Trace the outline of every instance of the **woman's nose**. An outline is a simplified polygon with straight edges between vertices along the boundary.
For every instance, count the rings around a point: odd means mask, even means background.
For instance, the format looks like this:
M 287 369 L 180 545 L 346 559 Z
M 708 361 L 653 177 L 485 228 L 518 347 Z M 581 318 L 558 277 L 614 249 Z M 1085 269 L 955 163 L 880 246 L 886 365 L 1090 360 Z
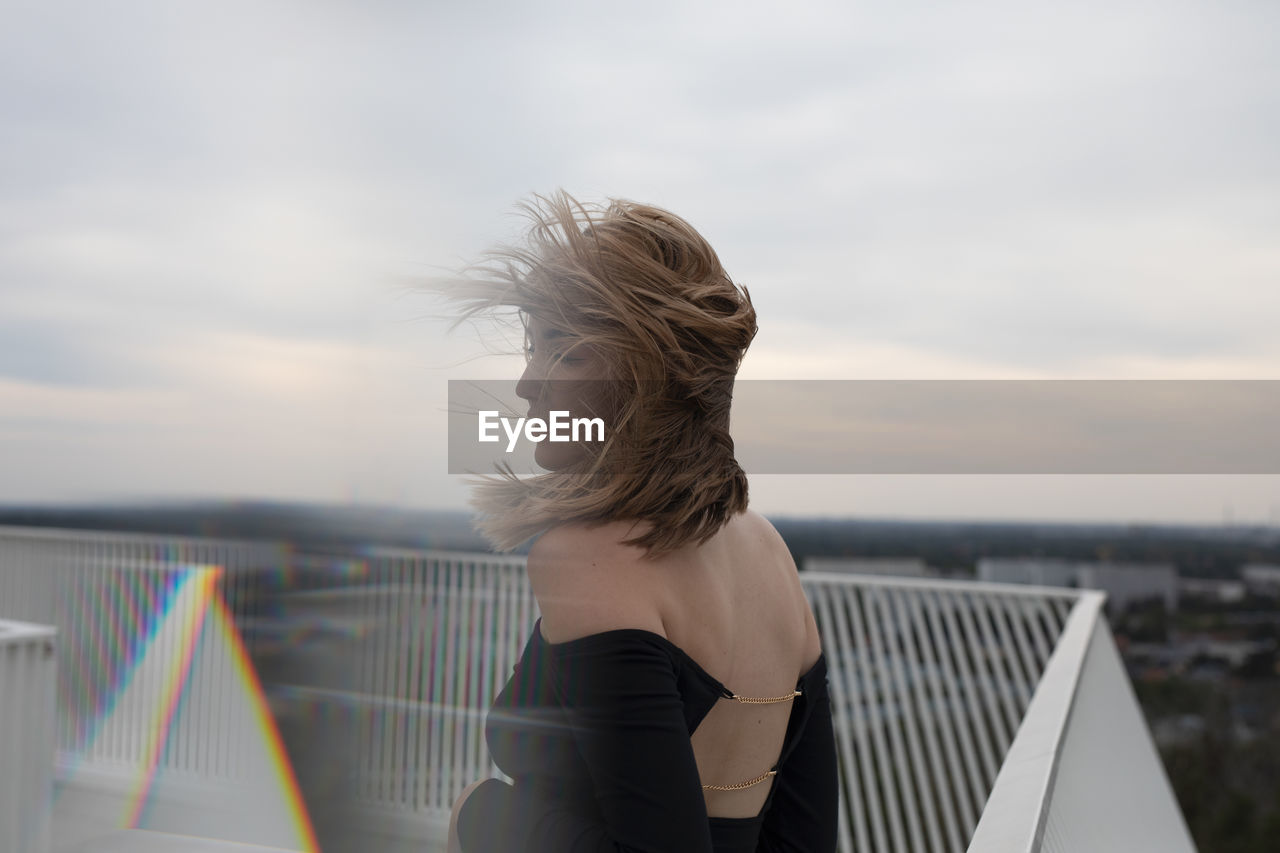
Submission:
M 538 375 L 531 360 L 526 366 L 524 371 L 516 386 L 516 394 L 523 399 L 531 403 L 535 402 L 541 394 L 543 381 Z

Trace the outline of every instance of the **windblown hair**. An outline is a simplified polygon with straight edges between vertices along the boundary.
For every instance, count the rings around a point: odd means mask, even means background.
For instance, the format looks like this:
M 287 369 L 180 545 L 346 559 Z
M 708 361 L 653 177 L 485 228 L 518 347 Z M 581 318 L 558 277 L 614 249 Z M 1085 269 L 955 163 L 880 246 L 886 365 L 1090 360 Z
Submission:
M 758 328 L 749 293 L 732 282 L 709 243 L 681 218 L 655 207 L 614 199 L 606 205 L 586 205 L 561 192 L 523 205 L 532 222 L 525 247 L 493 250 L 448 294 L 462 305 L 462 320 L 511 307 L 535 316 L 578 344 L 591 346 L 608 363 L 612 433 L 590 457 L 567 468 L 520 479 L 508 469 L 478 483 L 473 503 L 480 512 L 479 528 L 500 550 L 508 550 L 558 524 L 627 520 L 650 523 L 628 542 L 655 556 L 691 542 L 704 543 L 748 504 L 748 480 L 736 460 L 729 427 L 734 376 Z

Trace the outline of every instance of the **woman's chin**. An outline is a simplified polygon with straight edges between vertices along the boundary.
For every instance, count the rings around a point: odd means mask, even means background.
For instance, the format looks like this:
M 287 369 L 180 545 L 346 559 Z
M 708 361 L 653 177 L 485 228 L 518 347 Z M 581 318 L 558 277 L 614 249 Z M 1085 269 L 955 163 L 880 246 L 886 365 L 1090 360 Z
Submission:
M 570 467 L 584 458 L 584 454 L 579 449 L 572 445 L 552 445 L 546 441 L 535 446 L 534 461 L 540 467 L 551 472 L 558 472 Z

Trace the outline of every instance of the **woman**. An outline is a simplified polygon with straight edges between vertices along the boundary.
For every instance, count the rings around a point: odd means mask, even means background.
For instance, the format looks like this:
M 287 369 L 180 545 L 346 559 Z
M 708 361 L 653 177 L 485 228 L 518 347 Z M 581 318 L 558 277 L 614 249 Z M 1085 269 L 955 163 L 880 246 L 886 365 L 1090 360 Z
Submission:
M 837 779 L 826 679 L 818 632 L 788 550 L 768 521 L 747 509 L 747 480 L 734 458 L 728 427 L 734 374 L 757 328 L 749 294 L 733 284 L 707 242 L 683 220 L 658 208 L 619 201 L 593 209 L 562 193 L 528 208 L 535 218 L 529 249 L 500 251 L 466 285 L 464 317 L 505 306 L 521 310 L 528 350 L 527 368 L 516 389 L 536 418 L 558 409 L 604 416 L 604 441 L 536 445 L 536 459 L 549 473 L 525 479 L 508 476 L 480 484 L 481 527 L 503 549 L 535 536 L 527 571 L 541 614 L 512 677 L 490 711 L 485 733 L 495 762 L 515 783 L 487 779 L 468 788 L 454 805 L 449 850 L 470 853 L 625 851 L 833 851 L 836 837 Z

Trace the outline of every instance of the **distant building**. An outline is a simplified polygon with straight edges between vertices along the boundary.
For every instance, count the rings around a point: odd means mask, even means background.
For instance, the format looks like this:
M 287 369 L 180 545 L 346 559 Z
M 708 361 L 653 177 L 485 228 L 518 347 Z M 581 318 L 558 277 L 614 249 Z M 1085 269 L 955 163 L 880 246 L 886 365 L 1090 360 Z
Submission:
M 1150 600 L 1160 600 L 1168 612 L 1176 611 L 1178 598 L 1178 578 L 1176 570 L 1171 564 L 1157 563 L 1152 564 L 1072 561 L 1054 558 L 983 558 L 978 561 L 977 576 L 980 581 L 1094 589 L 1104 591 L 1108 597 L 1108 607 L 1114 612 L 1122 612 L 1135 602 Z
M 1280 564 L 1245 564 L 1241 570 L 1241 575 L 1245 585 L 1249 592 L 1256 594 L 1276 597 L 1280 596 Z
M 868 558 L 846 557 L 806 557 L 803 562 L 804 571 L 919 578 L 936 577 L 938 573 L 928 567 L 921 558 Z
M 1122 612 L 1134 603 L 1150 600 L 1160 600 L 1164 605 L 1166 612 L 1176 612 L 1178 600 L 1178 576 L 1175 567 L 1170 564 L 1137 564 L 1100 562 L 1079 564 L 1078 585 L 1082 588 L 1104 590 L 1108 596 L 1108 605 L 1116 612 Z
M 1196 578 L 1179 578 L 1179 596 L 1186 598 L 1195 598 L 1222 603 L 1236 603 L 1244 600 L 1247 591 L 1245 582 L 1238 580 L 1231 580 Z
M 977 567 L 977 579 L 984 582 L 1011 583 L 1058 587 L 1078 587 L 1077 574 L 1077 563 L 1061 559 L 1049 558 L 980 558 Z

